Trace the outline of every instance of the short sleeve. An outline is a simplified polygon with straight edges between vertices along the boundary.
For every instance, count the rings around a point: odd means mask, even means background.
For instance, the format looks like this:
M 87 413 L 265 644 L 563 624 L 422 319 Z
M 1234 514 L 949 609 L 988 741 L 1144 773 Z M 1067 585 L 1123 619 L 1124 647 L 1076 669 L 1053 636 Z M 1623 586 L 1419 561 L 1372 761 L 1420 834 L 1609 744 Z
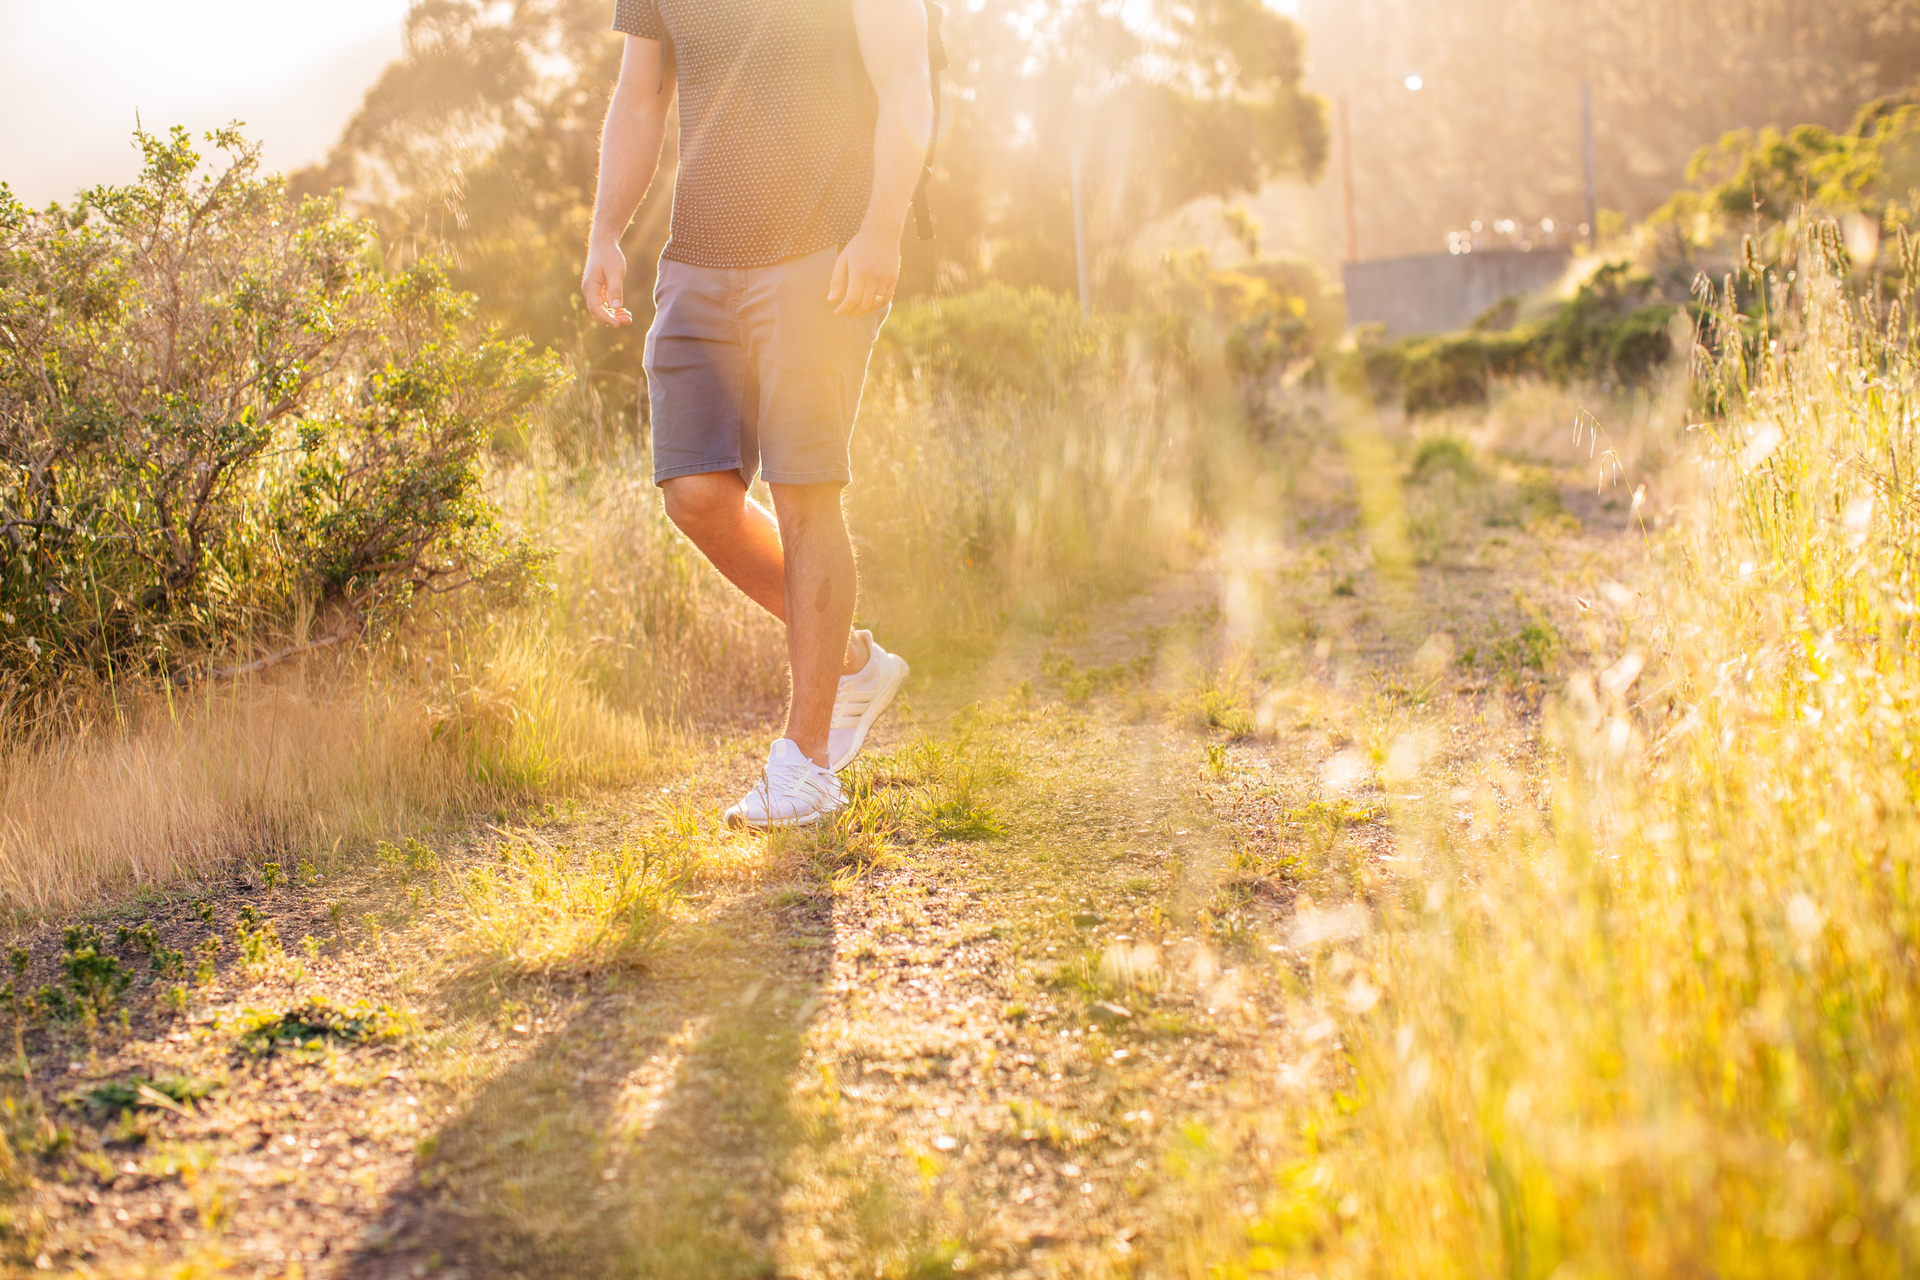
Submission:
M 670 38 L 666 26 L 659 13 L 657 0 L 616 0 L 616 11 L 612 29 L 616 31 L 644 38 L 665 41 Z

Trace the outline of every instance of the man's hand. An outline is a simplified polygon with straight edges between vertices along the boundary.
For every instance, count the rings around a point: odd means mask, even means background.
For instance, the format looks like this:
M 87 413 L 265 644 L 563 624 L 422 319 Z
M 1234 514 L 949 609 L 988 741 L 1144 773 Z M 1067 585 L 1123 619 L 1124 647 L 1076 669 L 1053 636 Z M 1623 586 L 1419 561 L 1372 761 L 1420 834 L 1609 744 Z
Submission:
M 623 291 L 626 261 L 616 240 L 590 244 L 582 282 L 582 291 L 590 316 L 615 329 L 633 324 L 633 317 L 623 304 Z
M 911 199 L 926 160 L 933 123 L 926 14 L 922 0 L 853 0 L 853 14 L 861 55 L 878 96 L 871 191 L 861 230 L 845 247 L 835 265 L 827 301 L 838 304 L 835 314 L 853 316 L 869 314 L 892 301 L 900 270 L 900 240 Z
M 857 316 L 869 313 L 891 302 L 900 272 L 901 260 L 897 235 L 891 237 L 863 228 L 843 249 L 834 265 L 828 297 L 828 302 L 837 302 L 836 315 Z

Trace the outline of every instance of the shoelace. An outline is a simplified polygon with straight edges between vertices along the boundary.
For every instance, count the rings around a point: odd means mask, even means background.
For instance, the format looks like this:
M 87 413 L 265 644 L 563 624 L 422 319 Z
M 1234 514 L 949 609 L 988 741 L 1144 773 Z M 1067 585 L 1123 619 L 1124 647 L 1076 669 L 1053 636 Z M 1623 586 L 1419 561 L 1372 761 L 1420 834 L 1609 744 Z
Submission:
M 838 806 L 845 797 L 830 773 L 823 778 L 820 772 L 804 766 L 791 766 L 777 769 L 766 768 L 755 788 L 761 795 L 768 816 L 792 816 L 788 813 L 775 811 L 778 801 L 795 802 L 799 807 L 792 812 L 803 812 L 808 809 L 823 810 Z

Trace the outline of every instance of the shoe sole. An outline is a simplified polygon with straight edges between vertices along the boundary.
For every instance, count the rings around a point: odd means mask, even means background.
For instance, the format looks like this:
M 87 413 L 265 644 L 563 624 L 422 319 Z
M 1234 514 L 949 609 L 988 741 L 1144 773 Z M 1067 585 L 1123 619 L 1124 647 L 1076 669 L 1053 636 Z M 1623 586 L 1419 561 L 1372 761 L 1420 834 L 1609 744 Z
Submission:
M 818 811 L 806 817 L 757 823 L 742 815 L 728 814 L 725 819 L 728 826 L 735 829 L 749 829 L 758 831 L 811 826 L 839 811 L 835 810 L 831 813 Z
M 897 654 L 887 654 L 891 661 L 886 680 L 877 692 L 856 726 L 851 744 L 842 757 L 828 765 L 831 771 L 837 773 L 861 754 L 866 735 L 877 720 L 889 707 L 910 673 L 909 664 Z

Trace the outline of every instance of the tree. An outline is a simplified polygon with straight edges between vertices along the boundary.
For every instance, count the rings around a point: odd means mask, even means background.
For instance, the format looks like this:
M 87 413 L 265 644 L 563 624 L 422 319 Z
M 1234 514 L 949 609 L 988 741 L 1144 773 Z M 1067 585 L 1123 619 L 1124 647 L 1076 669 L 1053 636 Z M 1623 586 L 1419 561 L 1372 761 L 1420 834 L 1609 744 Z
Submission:
M 941 232 L 937 255 L 915 254 L 916 284 L 964 287 L 990 279 L 1071 290 L 1076 282 L 1070 179 L 1073 153 L 1079 150 L 1094 271 L 1115 293 L 1127 292 L 1126 259 L 1138 231 L 1196 198 L 1254 191 L 1273 175 L 1318 176 L 1328 151 L 1325 103 L 1301 89 L 1306 55 L 1300 26 L 1256 0 L 1121 5 L 1093 0 L 1037 8 L 1010 0 L 991 0 L 979 8 L 958 9 L 948 21 L 952 104 L 930 194 Z
M 1313 86 L 1349 103 L 1361 256 L 1444 251 L 1448 235 L 1477 220 L 1576 223 L 1584 218 L 1580 85 L 1593 87 L 1599 205 L 1637 219 L 1656 209 L 1680 185 L 1694 151 L 1733 129 L 1814 124 L 1842 130 L 1860 103 L 1907 87 L 1920 72 L 1920 0 L 1638 0 L 1577 4 L 1564 0 L 1302 0 L 1301 15 L 1314 47 Z M 1409 72 L 1423 77 L 1418 93 L 1402 87 Z M 1338 193 L 1326 192 L 1325 207 L 1337 219 Z
M 617 74 L 622 44 L 610 31 L 611 4 L 604 0 L 528 0 L 505 7 L 473 0 L 417 0 L 408 14 L 403 55 L 383 72 L 324 164 L 291 179 L 296 194 L 342 189 L 351 205 L 373 219 L 384 242 L 405 254 L 443 255 L 453 285 L 476 295 L 481 315 L 591 368 L 637 373 L 638 342 L 590 324 L 576 297 L 580 261 L 591 220 L 600 128 Z M 644 268 L 665 241 L 674 154 L 670 141 L 663 173 L 625 239 L 629 258 Z M 644 279 L 630 291 L 643 298 Z
M 908 235 L 906 291 L 971 287 L 987 279 L 1071 289 L 1074 276 L 1068 156 L 1077 145 L 1085 157 L 1097 269 L 1114 277 L 1139 226 L 1197 196 L 1253 189 L 1273 173 L 1317 174 L 1327 151 L 1323 105 L 1300 89 L 1305 53 L 1299 27 L 1256 0 L 1130 3 L 1087 0 L 1039 9 L 1011 0 L 950 9 L 947 117 L 931 194 L 940 238 L 930 250 Z M 609 0 L 525 0 L 507 7 L 470 0 L 419 0 L 409 15 L 405 52 L 370 92 L 325 166 L 297 177 L 298 190 L 343 187 L 392 243 L 445 250 L 454 284 L 479 294 L 483 313 L 601 373 L 636 374 L 641 332 L 608 333 L 591 326 L 574 295 L 590 218 L 600 125 L 617 71 L 621 42 L 611 33 Z M 666 235 L 673 157 L 670 147 L 662 173 L 623 242 L 633 269 L 627 299 L 644 320 L 647 276 Z

